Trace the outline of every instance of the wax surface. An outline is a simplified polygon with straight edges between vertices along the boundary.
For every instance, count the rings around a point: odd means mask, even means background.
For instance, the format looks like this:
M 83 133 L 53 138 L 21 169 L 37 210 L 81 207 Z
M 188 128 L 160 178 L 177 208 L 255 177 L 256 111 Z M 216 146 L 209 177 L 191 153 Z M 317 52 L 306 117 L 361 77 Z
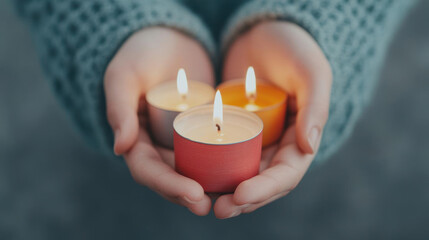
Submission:
M 214 144 L 218 143 L 222 144 L 222 143 L 226 144 L 230 143 L 239 142 L 252 138 L 254 135 L 254 131 L 243 126 L 238 123 L 231 123 L 229 121 L 222 125 L 222 128 L 220 132 L 218 132 L 216 127 L 211 124 L 199 124 L 192 126 L 184 132 L 184 136 L 192 140 L 201 142 L 206 143 L 210 143 Z
M 173 111 L 181 112 L 186 110 L 192 107 L 204 104 L 210 103 L 213 99 L 215 94 L 214 89 L 210 86 L 204 83 L 193 81 L 188 81 L 188 93 L 185 98 L 179 94 L 177 89 L 177 85 L 176 81 L 168 81 L 160 84 L 147 92 L 146 99 L 149 104 L 158 108 Z
M 240 108 L 224 105 L 223 114 L 223 123 L 221 126 L 221 130 L 219 133 L 213 121 L 213 105 L 200 106 L 200 107 L 188 110 L 177 117 L 174 123 L 174 130 L 182 136 L 190 140 L 202 143 L 213 144 L 228 144 L 242 142 L 250 139 L 258 135 L 263 130 L 263 122 L 255 115 L 249 113 Z

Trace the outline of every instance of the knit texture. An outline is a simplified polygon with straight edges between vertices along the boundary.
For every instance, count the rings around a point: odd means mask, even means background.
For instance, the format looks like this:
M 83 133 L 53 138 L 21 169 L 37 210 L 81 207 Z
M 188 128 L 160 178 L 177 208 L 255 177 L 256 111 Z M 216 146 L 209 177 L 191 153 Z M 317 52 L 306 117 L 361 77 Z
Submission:
M 15 1 L 19 14 L 25 18 L 31 26 L 33 31 L 44 70 L 57 96 L 79 130 L 92 145 L 112 154 L 113 134 L 106 117 L 105 98 L 103 88 L 103 79 L 105 70 L 109 62 L 125 40 L 133 33 L 143 28 L 153 26 L 164 26 L 174 28 L 187 34 L 198 40 L 214 58 L 215 48 L 210 33 L 199 18 L 175 1 L 161 0 L 49 0 L 21 0 Z
M 308 31 L 319 44 L 330 63 L 333 73 L 333 80 L 329 115 L 329 119 L 325 127 L 323 136 L 315 162 L 325 159 L 336 150 L 351 132 L 364 107 L 368 103 L 373 91 L 381 65 L 389 43 L 398 24 L 409 9 L 416 1 L 412 0 L 255 0 L 247 3 L 232 17 L 226 28 L 222 41 L 222 48 L 225 52 L 228 47 L 240 34 L 261 21 L 273 19 L 294 22 Z
M 202 0 L 57 0 L 15 0 L 18 11 L 31 25 L 43 67 L 56 94 L 78 128 L 93 145 L 112 153 L 113 135 L 106 118 L 103 85 L 104 72 L 109 62 L 121 45 L 131 34 L 145 27 L 160 25 L 177 29 L 197 39 L 214 58 L 215 48 L 210 31 L 217 35 L 221 28 L 225 30 L 221 41 L 223 52 L 242 33 L 261 21 L 272 19 L 294 22 L 308 31 L 319 44 L 330 62 L 334 75 L 330 108 L 330 117 L 325 129 L 317 159 L 324 159 L 336 150 L 350 133 L 363 108 L 367 104 L 375 85 L 378 73 L 389 42 L 398 24 L 406 12 L 415 1 L 411 0 L 258 0 L 254 1 L 234 0 L 225 0 L 211 1 L 209 6 Z M 234 12 L 225 28 L 223 22 Z M 210 25 L 210 30 L 200 20 L 205 19 Z M 230 7 L 235 9 L 226 9 L 222 6 Z

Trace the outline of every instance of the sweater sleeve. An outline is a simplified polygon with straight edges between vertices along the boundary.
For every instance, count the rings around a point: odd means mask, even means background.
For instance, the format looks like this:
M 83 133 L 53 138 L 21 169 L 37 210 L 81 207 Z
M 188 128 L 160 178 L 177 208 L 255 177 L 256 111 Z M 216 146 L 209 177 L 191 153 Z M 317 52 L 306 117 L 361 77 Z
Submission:
M 153 26 L 165 26 L 179 30 L 198 40 L 213 58 L 215 49 L 210 33 L 203 24 L 201 20 L 177 2 L 172 0 L 44 0 L 15 0 L 15 5 L 18 12 L 31 27 L 43 68 L 57 96 L 77 128 L 92 145 L 108 153 L 112 153 L 113 135 L 106 119 L 105 102 L 103 87 L 103 79 L 105 70 L 109 62 L 124 41 L 133 33 L 143 28 Z
M 336 150 L 351 132 L 363 108 L 368 102 L 373 91 L 379 70 L 391 38 L 404 15 L 416 1 L 412 0 L 254 0 L 243 5 L 230 20 L 223 35 L 222 48 L 224 52 L 239 34 L 261 21 L 274 19 L 294 22 L 308 31 L 318 43 L 330 63 L 333 73 L 333 81 L 329 114 L 329 119 L 326 125 L 317 157 L 315 162 L 325 159 Z

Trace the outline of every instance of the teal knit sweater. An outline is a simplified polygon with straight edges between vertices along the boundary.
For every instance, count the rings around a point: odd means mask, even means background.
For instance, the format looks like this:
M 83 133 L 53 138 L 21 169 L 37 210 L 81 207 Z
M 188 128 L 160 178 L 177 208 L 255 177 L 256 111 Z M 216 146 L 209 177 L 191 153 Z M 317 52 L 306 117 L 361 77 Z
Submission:
M 379 70 L 389 42 L 398 24 L 416 0 L 256 0 L 252 1 L 238 0 L 219 0 L 215 1 L 189 0 L 176 1 L 172 0 L 14 0 L 19 13 L 31 27 L 46 75 L 60 101 L 80 131 L 90 143 L 107 152 L 112 153 L 113 135 L 106 118 L 103 88 L 103 78 L 106 67 L 121 45 L 131 34 L 143 28 L 151 26 L 163 26 L 173 28 L 183 32 L 198 40 L 215 60 L 217 49 L 227 49 L 228 45 L 241 33 L 259 22 L 269 19 L 294 22 L 308 31 L 320 45 L 333 68 L 333 81 L 329 118 L 319 150 L 318 159 L 324 159 L 336 149 L 350 133 L 363 108 L 367 104 L 373 90 Z

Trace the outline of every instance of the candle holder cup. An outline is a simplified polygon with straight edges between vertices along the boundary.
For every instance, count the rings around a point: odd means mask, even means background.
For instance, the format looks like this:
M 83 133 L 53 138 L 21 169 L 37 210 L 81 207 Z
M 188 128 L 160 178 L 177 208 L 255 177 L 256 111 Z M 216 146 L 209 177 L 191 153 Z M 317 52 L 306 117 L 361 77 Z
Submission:
M 146 95 L 147 108 L 148 112 L 149 127 L 153 138 L 157 144 L 172 149 L 174 148 L 173 139 L 173 122 L 177 115 L 189 108 L 195 106 L 206 104 L 212 101 L 214 97 L 214 89 L 209 85 L 201 82 L 193 81 L 188 81 L 189 91 L 186 97 L 180 95 L 177 91 L 177 85 L 175 81 L 168 81 L 160 84 L 149 90 Z
M 152 134 L 152 138 L 156 141 L 155 142 L 169 149 L 173 149 L 174 146 L 173 141 L 173 121 L 181 111 L 178 111 L 162 109 L 148 103 L 148 108 L 149 126 Z
M 224 116 L 225 122 L 232 118 L 248 131 L 251 131 L 251 137 L 247 138 L 231 143 L 222 144 L 201 142 L 186 136 L 186 128 L 198 127 L 198 122 L 204 121 L 211 121 L 213 105 L 205 105 L 192 108 L 178 115 L 174 122 L 174 139 L 175 167 L 178 172 L 200 183 L 205 192 L 214 193 L 228 193 L 233 192 L 240 183 L 258 174 L 261 156 L 263 123 L 259 117 L 254 114 L 237 107 L 224 105 Z M 197 120 L 193 121 L 188 121 L 195 115 L 205 116 Z

